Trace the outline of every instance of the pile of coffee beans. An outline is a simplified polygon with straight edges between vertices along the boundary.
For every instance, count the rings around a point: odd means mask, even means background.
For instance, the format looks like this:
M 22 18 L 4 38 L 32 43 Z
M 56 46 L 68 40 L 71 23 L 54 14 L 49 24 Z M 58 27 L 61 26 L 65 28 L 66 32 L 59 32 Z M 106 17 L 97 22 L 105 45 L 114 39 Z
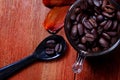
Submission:
M 53 56 L 51 55 L 55 55 L 55 53 L 60 53 L 62 50 L 62 44 L 58 43 L 54 40 L 48 40 L 46 43 L 45 53 L 48 55 Z
M 74 9 L 70 15 L 70 20 L 67 25 L 70 27 L 67 27 L 69 33 L 68 33 L 72 42 L 73 42 L 78 49 L 85 50 L 89 52 L 96 52 L 105 50 L 111 47 L 118 39 L 120 32 L 120 11 L 115 8 L 109 1 L 110 0 L 81 0 L 78 6 Z

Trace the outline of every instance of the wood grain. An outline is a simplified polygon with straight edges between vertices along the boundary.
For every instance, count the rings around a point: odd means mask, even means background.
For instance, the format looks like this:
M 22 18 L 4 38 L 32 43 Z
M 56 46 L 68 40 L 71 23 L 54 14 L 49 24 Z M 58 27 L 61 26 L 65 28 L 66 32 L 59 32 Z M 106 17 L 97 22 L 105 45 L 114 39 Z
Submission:
M 37 46 L 43 39 L 49 35 L 50 35 L 44 28 L 42 24 L 49 10 L 49 9 L 44 6 L 42 2 L 42 0 L 0 0 L 0 68 L 10 64 L 19 60 L 31 54 Z M 108 57 L 103 59 L 101 58 L 98 60 L 92 59 L 94 60 L 87 60 L 85 61 L 83 70 L 81 74 L 75 74 L 73 73 L 71 68 L 73 63 L 74 63 L 76 56 L 76 52 L 70 45 L 65 36 L 64 30 L 63 29 L 57 34 L 64 37 L 68 44 L 68 46 L 67 50 L 65 54 L 61 59 L 55 60 L 48 62 L 42 62 L 36 63 L 21 71 L 15 75 L 9 78 L 8 80 L 120 80 L 120 61 L 119 57 L 120 55 L 120 51 L 119 49 L 112 53 L 115 53 L 113 54 Z

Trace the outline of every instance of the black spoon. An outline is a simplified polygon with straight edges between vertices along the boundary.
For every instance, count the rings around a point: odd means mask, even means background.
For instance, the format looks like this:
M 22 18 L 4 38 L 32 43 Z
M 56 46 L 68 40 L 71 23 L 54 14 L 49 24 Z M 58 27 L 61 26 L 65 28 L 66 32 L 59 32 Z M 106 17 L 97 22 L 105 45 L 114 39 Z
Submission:
M 64 39 L 63 38 L 63 37 L 57 35 L 54 35 L 50 36 L 45 39 L 41 42 L 33 53 L 33 54 L 17 62 L 7 66 L 0 69 L 0 80 L 4 80 L 9 77 L 16 73 L 18 71 L 34 62 L 39 60 L 42 61 L 40 60 L 46 61 L 55 59 L 59 57 L 65 52 L 66 48 L 66 44 Z M 47 54 L 46 51 L 47 41 L 50 41 L 48 40 L 53 40 L 57 43 L 55 44 L 60 44 L 61 46 L 61 50 L 57 51 L 59 52 L 54 52 L 54 54 L 50 55 L 52 54 Z

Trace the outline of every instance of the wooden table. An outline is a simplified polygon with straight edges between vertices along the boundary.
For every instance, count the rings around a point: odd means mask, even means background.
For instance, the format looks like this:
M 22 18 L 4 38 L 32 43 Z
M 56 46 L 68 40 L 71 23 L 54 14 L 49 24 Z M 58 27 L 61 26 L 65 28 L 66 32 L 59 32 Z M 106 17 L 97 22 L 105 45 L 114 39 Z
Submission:
M 0 68 L 7 65 L 22 59 L 27 56 L 31 54 L 37 46 L 43 39 L 49 35 L 50 35 L 44 28 L 42 24 L 49 10 L 49 9 L 44 6 L 42 2 L 42 0 L 0 0 Z M 15 75 L 9 78 L 8 80 L 120 80 L 120 57 L 119 59 L 120 54 L 120 50 L 117 49 L 112 55 L 103 59 L 103 58 L 96 60 L 95 59 L 91 60 L 87 60 L 85 61 L 83 70 L 81 74 L 75 74 L 73 73 L 71 68 L 76 58 L 76 52 L 70 45 L 65 36 L 64 30 L 63 29 L 57 34 L 63 36 L 65 40 L 66 40 L 68 44 L 67 46 L 68 46 L 67 50 L 65 54 L 62 58 L 58 60 L 54 60 L 49 62 L 42 62 L 36 63 L 30 66 L 19 72 Z

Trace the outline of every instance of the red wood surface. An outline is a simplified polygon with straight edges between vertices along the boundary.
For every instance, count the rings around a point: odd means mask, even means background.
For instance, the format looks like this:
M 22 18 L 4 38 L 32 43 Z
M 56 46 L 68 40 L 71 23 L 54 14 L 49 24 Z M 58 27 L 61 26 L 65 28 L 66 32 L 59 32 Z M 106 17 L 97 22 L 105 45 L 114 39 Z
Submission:
M 42 0 L 0 0 L 0 68 L 1 68 L 7 65 L 22 59 L 23 58 L 31 54 L 37 46 L 43 39 L 49 35 L 50 35 L 44 28 L 42 24 L 49 10 L 49 9 L 44 6 L 42 2 Z M 120 80 L 120 50 L 118 49 L 111 55 L 109 57 L 101 58 L 98 60 L 95 59 L 91 60 L 87 60 L 85 61 L 83 70 L 81 74 L 75 74 L 73 73 L 71 68 L 73 63 L 74 63 L 76 56 L 76 52 L 70 45 L 65 36 L 64 30 L 63 29 L 57 34 L 64 37 L 68 44 L 68 46 L 67 50 L 65 54 L 62 58 L 58 60 L 54 60 L 49 62 L 42 62 L 36 63 L 21 71 L 15 75 L 9 78 L 8 80 Z

